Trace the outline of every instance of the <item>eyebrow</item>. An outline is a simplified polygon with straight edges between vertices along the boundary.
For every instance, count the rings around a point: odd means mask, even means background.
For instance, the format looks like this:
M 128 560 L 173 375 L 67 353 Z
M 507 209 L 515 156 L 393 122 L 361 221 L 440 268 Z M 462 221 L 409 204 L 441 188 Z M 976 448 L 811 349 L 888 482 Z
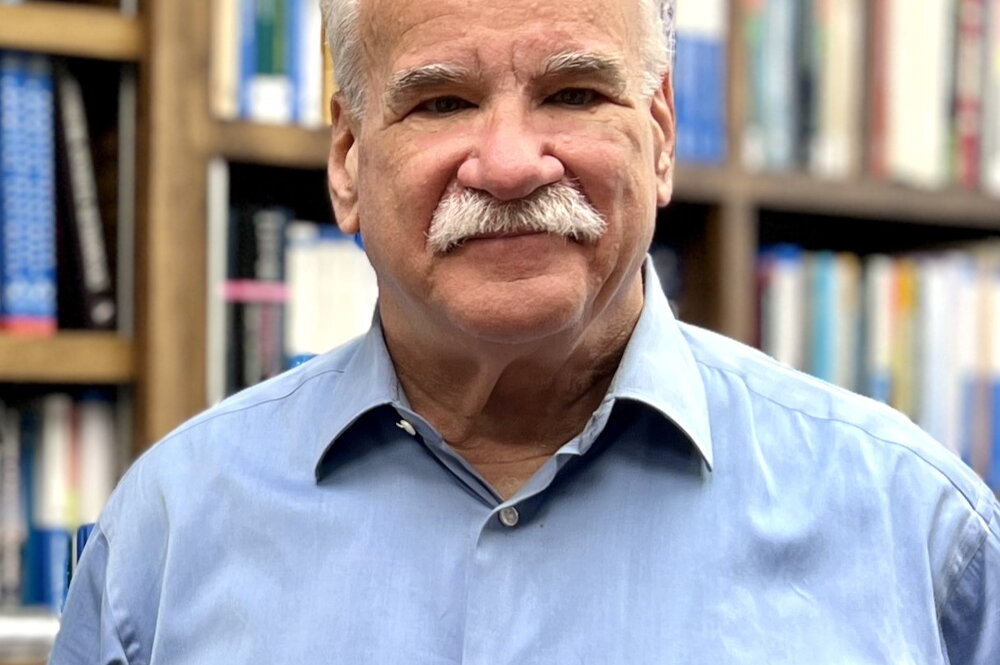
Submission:
M 404 100 L 418 91 L 442 86 L 469 80 L 470 72 L 465 68 L 457 65 L 447 64 L 429 64 L 404 70 L 393 75 L 386 87 L 384 94 L 385 103 L 390 108 L 394 108 Z
M 624 94 L 628 88 L 628 77 L 624 63 L 621 59 L 593 52 L 580 52 L 572 51 L 557 54 L 548 58 L 543 71 L 544 76 L 553 77 L 595 76 L 611 87 L 615 94 Z

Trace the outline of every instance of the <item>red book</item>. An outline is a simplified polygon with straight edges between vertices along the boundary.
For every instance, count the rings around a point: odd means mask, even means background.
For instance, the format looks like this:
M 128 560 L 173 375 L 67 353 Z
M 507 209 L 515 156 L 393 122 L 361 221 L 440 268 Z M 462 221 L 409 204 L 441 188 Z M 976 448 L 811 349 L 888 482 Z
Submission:
M 982 74 L 986 43 L 984 35 L 985 27 L 985 4 L 983 0 L 959 0 L 958 9 L 957 53 L 955 83 L 954 117 L 955 125 L 955 180 L 960 186 L 970 189 L 977 189 L 980 179 L 981 128 L 982 114 Z
M 871 107 L 871 115 L 869 145 L 869 168 L 872 176 L 880 180 L 888 180 L 890 176 L 888 164 L 888 97 L 890 84 L 889 77 L 889 60 L 891 49 L 889 43 L 889 24 L 890 0 L 873 0 L 871 10 L 871 60 L 872 64 L 870 101 Z

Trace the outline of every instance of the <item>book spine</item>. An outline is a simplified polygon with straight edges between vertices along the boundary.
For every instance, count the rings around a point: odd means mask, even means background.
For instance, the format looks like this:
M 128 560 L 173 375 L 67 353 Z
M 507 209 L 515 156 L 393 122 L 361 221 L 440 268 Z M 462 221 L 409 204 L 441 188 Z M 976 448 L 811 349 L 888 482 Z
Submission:
M 50 334 L 56 330 L 54 134 L 53 84 L 49 61 L 43 56 L 6 53 L 0 55 L 0 143 L 2 147 L 0 175 L 0 205 L 3 209 L 3 253 L 2 294 L 0 298 L 0 326 L 11 332 L 34 334 Z
M 239 80 L 238 84 L 239 94 L 239 116 L 244 119 L 251 119 L 253 115 L 253 83 L 257 68 L 257 0 L 237 0 L 239 13 Z
M 240 108 L 239 87 L 241 64 L 240 23 L 240 0 L 212 0 L 211 42 L 210 103 L 213 116 L 221 120 L 234 120 L 239 117 Z
M 87 120 L 81 87 L 74 75 L 64 65 L 55 69 L 58 92 L 59 166 L 61 189 L 61 240 L 65 247 L 66 263 L 59 266 L 61 318 L 66 327 L 81 327 L 89 329 L 114 329 L 116 321 L 116 305 L 104 226 L 101 216 Z M 68 309 L 79 311 L 75 320 L 69 321 Z
M 20 463 L 20 419 L 17 411 L 0 403 L 0 607 L 20 604 L 22 572 L 21 550 L 27 531 L 22 504 Z
M 247 208 L 233 211 L 230 226 L 230 261 L 229 276 L 221 294 L 229 309 L 226 390 L 228 394 L 280 373 L 285 366 L 284 331 L 284 304 L 287 298 L 287 290 L 284 281 L 284 236 L 290 213 L 282 208 Z
M 988 394 L 991 418 L 991 424 L 989 436 L 989 453 L 986 462 L 987 470 L 984 478 L 995 491 L 1000 491 L 1000 267 L 992 266 L 989 271 L 988 287 L 989 313 Z
M 795 36 L 798 25 L 798 5 L 796 0 L 767 0 L 764 13 L 765 37 L 763 44 L 764 56 L 762 76 L 762 89 L 764 112 L 763 121 L 767 161 L 766 166 L 773 170 L 787 170 L 795 165 L 796 139 L 799 111 L 795 86 L 795 70 L 797 59 L 795 44 Z
M 284 334 L 286 363 L 292 359 L 305 354 L 316 353 L 322 349 L 316 345 L 315 336 L 318 329 L 318 313 L 322 307 L 319 300 L 319 278 L 318 247 L 320 236 L 318 224 L 307 221 L 297 220 L 289 223 L 286 229 L 285 260 L 288 295 Z
M 766 142 L 764 134 L 764 93 L 763 74 L 765 61 L 763 55 L 764 28 L 763 24 L 764 0 L 743 0 L 743 23 L 742 27 L 746 52 L 745 60 L 747 69 L 747 94 L 746 115 L 744 119 L 742 157 L 745 168 L 751 171 L 759 171 L 766 166 Z
M 959 0 L 959 17 L 955 87 L 956 180 L 959 185 L 967 189 L 977 189 L 980 181 L 980 158 L 982 121 L 983 63 L 986 46 L 984 35 L 985 3 L 981 0 Z
M 292 122 L 293 108 L 292 82 L 286 64 L 286 0 L 255 0 L 255 67 L 249 82 L 250 119 L 256 122 L 286 124 Z
M 890 22 L 891 0 L 872 0 L 871 54 L 872 52 L 870 97 L 871 101 L 869 149 L 868 158 L 869 170 L 874 177 L 881 180 L 889 180 L 888 151 L 888 137 L 889 93 L 891 54 L 890 42 L 891 38 Z
M 318 127 L 323 125 L 325 109 L 328 105 L 328 96 L 324 96 L 324 59 L 322 17 L 319 4 L 310 0 L 299 0 L 302 26 L 298 60 L 301 68 L 300 107 L 299 123 L 307 127 Z
M 1000 0 L 987 0 L 986 23 L 988 35 L 986 42 L 986 62 L 984 68 L 985 107 L 983 117 L 983 142 L 981 170 L 981 182 L 984 190 L 1000 198 Z
M 113 397 L 105 391 L 92 389 L 85 392 L 76 402 L 78 445 L 78 510 L 74 524 L 90 524 L 96 522 L 114 487 L 117 466 L 115 417 Z

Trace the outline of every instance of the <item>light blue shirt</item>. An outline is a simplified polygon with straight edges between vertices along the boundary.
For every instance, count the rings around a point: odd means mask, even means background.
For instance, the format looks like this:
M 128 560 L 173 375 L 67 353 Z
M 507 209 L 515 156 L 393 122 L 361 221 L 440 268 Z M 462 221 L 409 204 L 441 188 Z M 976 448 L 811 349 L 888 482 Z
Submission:
M 1000 664 L 1000 508 L 990 491 L 952 455 L 891 409 L 794 372 L 748 347 L 674 320 L 651 269 L 647 268 L 645 307 L 606 397 L 581 434 L 564 445 L 513 498 L 505 502 L 411 409 L 396 378 L 378 325 L 360 339 L 224 402 L 185 425 L 147 452 L 124 477 L 99 522 L 74 579 L 51 662 L 58 665 L 287 663 L 524 665 L 615 664 Z

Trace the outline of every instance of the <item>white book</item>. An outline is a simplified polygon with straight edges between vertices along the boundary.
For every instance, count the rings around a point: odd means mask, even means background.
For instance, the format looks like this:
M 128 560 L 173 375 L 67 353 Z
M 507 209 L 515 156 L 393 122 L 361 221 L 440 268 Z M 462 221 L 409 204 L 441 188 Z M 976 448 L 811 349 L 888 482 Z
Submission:
M 953 62 L 955 0 L 910 0 L 905 11 L 890 11 L 888 104 L 887 153 L 889 171 L 894 179 L 905 184 L 925 188 L 938 188 L 945 185 L 949 174 L 947 154 L 950 132 L 951 89 Z
M 116 452 L 117 448 L 114 406 L 110 399 L 94 395 L 86 395 L 77 403 L 78 417 L 78 485 L 79 503 L 77 521 L 82 525 L 96 522 L 114 487 L 117 467 Z
M 799 249 L 790 247 L 778 247 L 763 258 L 767 265 L 766 290 L 761 295 L 763 301 L 762 314 L 762 350 L 780 362 L 797 369 L 804 369 L 806 352 L 806 277 L 804 255 Z
M 832 178 L 846 178 L 859 173 L 861 162 L 862 87 L 864 79 L 864 17 L 865 5 L 859 0 L 839 0 L 835 2 L 817 2 L 817 15 L 825 18 L 826 30 L 821 44 L 819 106 L 819 130 L 811 167 L 821 176 Z
M 285 354 L 288 359 L 305 354 L 316 354 L 325 350 L 318 345 L 316 338 L 321 310 L 318 293 L 320 282 L 319 230 L 315 222 L 296 220 L 286 225 L 285 269 L 288 298 L 286 303 L 285 332 Z
M 290 124 L 293 119 L 293 87 L 291 77 L 286 74 L 267 74 L 257 73 L 248 80 L 249 109 L 248 120 L 266 124 Z
M 295 47 L 299 49 L 298 62 L 302 70 L 296 86 L 297 102 L 299 117 L 295 119 L 302 125 L 308 127 L 318 127 L 324 123 L 324 107 L 329 100 L 323 100 L 324 77 L 322 31 L 322 19 L 319 3 L 314 0 L 304 0 L 298 4 L 301 15 L 295 18 L 301 22 L 300 38 Z
M 35 455 L 33 477 L 34 526 L 44 529 L 66 529 L 73 526 L 72 488 L 73 401 L 67 394 L 55 393 L 42 397 L 40 409 L 40 424 L 41 430 Z
M 955 360 L 953 365 L 954 397 L 955 403 L 952 409 L 952 421 L 949 430 L 955 442 L 954 447 L 965 460 L 971 462 L 975 429 L 975 398 L 978 375 L 977 360 L 979 348 L 980 317 L 982 313 L 979 300 L 979 282 L 975 263 L 967 253 L 953 253 L 948 257 L 955 283 L 955 315 L 952 321 L 952 331 L 950 341 L 954 348 Z

